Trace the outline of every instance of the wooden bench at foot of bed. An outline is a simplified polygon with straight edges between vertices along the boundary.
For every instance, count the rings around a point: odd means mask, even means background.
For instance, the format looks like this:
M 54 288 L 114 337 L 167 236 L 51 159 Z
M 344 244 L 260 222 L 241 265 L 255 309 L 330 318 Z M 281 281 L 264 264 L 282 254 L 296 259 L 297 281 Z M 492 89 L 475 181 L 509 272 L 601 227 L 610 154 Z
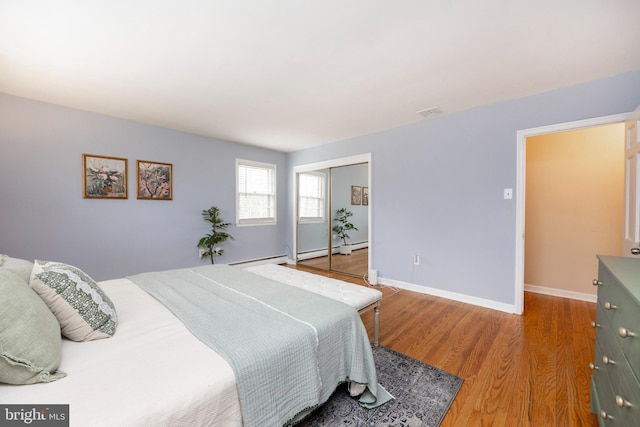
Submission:
M 263 264 L 244 268 L 246 270 L 283 283 L 294 286 L 340 301 L 357 309 L 360 314 L 373 309 L 374 311 L 374 345 L 377 346 L 379 342 L 379 314 L 382 296 L 381 292 L 377 290 L 331 278 L 294 269 L 275 264 Z

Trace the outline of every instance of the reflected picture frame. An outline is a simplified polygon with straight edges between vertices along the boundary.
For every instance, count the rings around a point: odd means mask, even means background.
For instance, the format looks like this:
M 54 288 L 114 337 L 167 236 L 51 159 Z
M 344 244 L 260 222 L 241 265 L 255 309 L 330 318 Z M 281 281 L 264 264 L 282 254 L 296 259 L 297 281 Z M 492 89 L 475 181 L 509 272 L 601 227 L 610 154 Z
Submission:
M 360 186 L 356 186 L 352 185 L 351 188 L 351 204 L 354 205 L 361 205 L 362 203 L 362 187 Z

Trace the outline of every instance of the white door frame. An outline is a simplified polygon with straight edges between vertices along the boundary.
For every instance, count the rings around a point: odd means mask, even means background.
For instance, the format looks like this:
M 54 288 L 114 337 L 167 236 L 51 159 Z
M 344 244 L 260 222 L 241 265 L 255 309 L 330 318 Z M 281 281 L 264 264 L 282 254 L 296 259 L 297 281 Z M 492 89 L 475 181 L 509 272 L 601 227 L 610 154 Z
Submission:
M 632 251 L 638 247 L 640 239 L 638 236 L 639 232 L 639 222 L 638 213 L 640 210 L 640 189 L 638 171 L 639 166 L 638 158 L 640 154 L 638 123 L 640 120 L 640 106 L 638 106 L 625 123 L 625 202 L 624 231 L 622 252 L 623 256 L 631 257 L 633 258 L 638 257 Z
M 525 181 L 526 171 L 526 140 L 528 137 L 598 126 L 624 122 L 629 118 L 632 113 L 619 114 L 551 125 L 521 130 L 517 131 L 517 158 L 516 205 L 516 242 L 515 259 L 516 263 L 515 268 L 515 296 L 514 307 L 516 314 L 524 314 L 524 277 L 525 217 L 525 199 L 526 185 Z

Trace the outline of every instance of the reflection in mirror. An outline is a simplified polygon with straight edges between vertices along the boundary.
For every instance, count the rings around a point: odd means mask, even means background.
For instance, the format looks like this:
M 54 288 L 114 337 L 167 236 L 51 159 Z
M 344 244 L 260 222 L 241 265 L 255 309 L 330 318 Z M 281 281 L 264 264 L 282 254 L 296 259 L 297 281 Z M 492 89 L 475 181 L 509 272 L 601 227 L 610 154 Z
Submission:
M 328 170 L 321 170 L 301 173 L 297 174 L 298 184 L 298 198 L 297 263 L 326 270 L 330 269 L 327 245 L 328 245 L 327 188 Z
M 309 172 L 297 173 L 298 185 L 297 263 L 311 267 L 342 272 L 362 276 L 368 273 L 368 163 L 343 166 Z M 347 237 L 341 239 L 333 228 L 341 223 L 335 221 L 336 213 L 341 208 L 351 213 L 347 220 L 356 228 L 346 230 Z
M 368 273 L 368 204 L 363 205 L 363 188 L 368 189 L 368 163 L 331 168 L 331 190 L 332 248 L 330 266 L 332 270 L 363 276 Z M 348 237 L 341 239 L 340 232 L 341 227 L 345 233 Z M 347 215 L 345 228 L 345 211 Z M 341 216 L 343 221 L 338 220 Z M 352 224 L 351 228 L 348 224 Z

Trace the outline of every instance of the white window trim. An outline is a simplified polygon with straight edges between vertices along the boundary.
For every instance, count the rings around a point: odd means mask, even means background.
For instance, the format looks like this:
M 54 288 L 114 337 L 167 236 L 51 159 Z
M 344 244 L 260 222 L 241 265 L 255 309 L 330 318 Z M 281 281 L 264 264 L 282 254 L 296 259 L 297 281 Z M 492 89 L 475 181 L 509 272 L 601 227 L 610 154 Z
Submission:
M 327 179 L 325 173 L 312 171 L 313 172 L 301 172 L 298 177 L 303 174 L 310 175 L 314 175 L 320 177 L 322 181 L 322 198 L 321 196 L 323 207 L 320 217 L 307 217 L 299 216 L 298 221 L 305 224 L 320 223 L 324 223 L 326 219 L 326 195 Z M 298 201 L 298 207 L 300 204 L 299 199 Z
M 235 194 L 236 202 L 236 226 L 241 227 L 248 226 L 277 225 L 277 166 L 274 164 L 254 161 L 243 159 L 236 159 L 236 196 Z M 274 182 L 273 195 L 274 199 L 273 214 L 273 218 L 259 219 L 240 219 L 240 189 L 239 170 L 240 166 L 249 166 L 273 169 L 274 175 Z

